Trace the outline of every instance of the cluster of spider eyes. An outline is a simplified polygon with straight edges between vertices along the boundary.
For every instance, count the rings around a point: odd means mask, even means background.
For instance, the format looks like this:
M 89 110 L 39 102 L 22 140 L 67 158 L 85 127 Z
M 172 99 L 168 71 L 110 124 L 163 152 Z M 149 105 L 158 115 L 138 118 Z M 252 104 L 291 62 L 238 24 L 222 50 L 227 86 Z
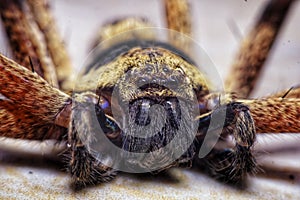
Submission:
M 127 78 L 129 79 L 127 80 L 133 80 L 130 78 L 133 78 L 134 83 L 140 88 L 147 87 L 151 85 L 153 87 L 157 86 L 161 86 L 169 88 L 172 88 L 179 85 L 183 83 L 185 76 L 183 72 L 180 68 L 174 70 L 169 67 L 165 65 L 159 69 L 154 65 L 150 64 L 145 64 L 147 65 L 143 68 L 139 69 L 133 69 Z

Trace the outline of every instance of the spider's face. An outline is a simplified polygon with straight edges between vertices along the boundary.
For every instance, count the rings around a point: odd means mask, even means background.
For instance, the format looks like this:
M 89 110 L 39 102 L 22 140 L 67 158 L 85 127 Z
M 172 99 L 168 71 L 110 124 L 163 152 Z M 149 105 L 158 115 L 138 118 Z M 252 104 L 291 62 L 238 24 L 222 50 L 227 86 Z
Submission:
M 113 105 L 119 105 L 116 113 L 112 107 L 112 113 L 121 127 L 122 149 L 124 150 L 121 157 L 125 160 L 125 165 L 142 169 L 157 170 L 166 168 L 172 165 L 182 164 L 189 164 L 195 153 L 195 148 L 193 143 L 197 128 L 195 120 L 197 112 L 197 101 L 189 78 L 185 73 L 182 67 L 187 61 L 165 49 L 157 48 L 134 48 L 128 52 L 123 56 L 130 67 L 119 80 L 114 89 L 112 96 Z

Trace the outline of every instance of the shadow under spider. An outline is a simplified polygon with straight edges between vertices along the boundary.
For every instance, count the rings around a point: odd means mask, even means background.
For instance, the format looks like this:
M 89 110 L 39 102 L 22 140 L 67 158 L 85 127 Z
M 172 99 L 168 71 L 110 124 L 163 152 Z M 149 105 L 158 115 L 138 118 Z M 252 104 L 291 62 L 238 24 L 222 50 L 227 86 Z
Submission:
M 148 173 L 138 173 L 134 174 L 130 173 L 124 173 L 126 172 L 121 173 L 123 177 L 128 177 L 132 179 L 141 180 L 147 182 L 158 182 L 168 184 L 177 184 L 181 183 L 183 180 L 182 176 L 184 175 L 177 173 L 179 172 L 175 169 L 169 169 L 164 171 L 163 171 L 156 174 Z
M 59 161 L 59 157 L 55 157 L 53 156 L 51 157 L 47 155 L 41 155 L 30 153 L 15 152 L 7 150 L 2 150 L 0 147 L 0 165 L 3 166 L 27 167 L 40 168 L 47 168 L 52 170 L 61 171 L 67 171 L 63 169 L 67 168 L 64 165 L 64 163 L 60 160 Z

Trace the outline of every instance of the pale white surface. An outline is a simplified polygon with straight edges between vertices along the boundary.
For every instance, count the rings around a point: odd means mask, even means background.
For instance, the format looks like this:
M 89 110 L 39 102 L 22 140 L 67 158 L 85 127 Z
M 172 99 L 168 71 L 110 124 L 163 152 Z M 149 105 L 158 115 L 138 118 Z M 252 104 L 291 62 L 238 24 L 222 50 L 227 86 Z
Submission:
M 169 176 L 158 175 L 158 177 L 122 174 L 110 183 L 104 184 L 75 193 L 70 188 L 70 180 L 68 174 L 61 172 L 59 168 L 48 160 L 41 159 L 30 155 L 22 159 L 17 156 L 0 151 L 0 199 L 136 199 L 181 199 L 185 198 L 196 199 L 300 199 L 299 162 L 292 162 L 299 160 L 299 154 L 282 154 L 280 159 L 268 155 L 269 163 L 276 165 L 291 166 L 290 162 L 296 163 L 294 168 L 298 169 L 298 174 L 292 173 L 296 180 L 289 181 L 286 176 L 276 179 L 261 177 L 251 178 L 249 188 L 245 191 L 239 191 L 219 183 L 194 170 L 188 170 L 174 169 Z M 152 1 L 140 0 L 113 0 L 109 1 L 83 0 L 55 0 L 52 4 L 55 17 L 58 21 L 59 28 L 65 40 L 75 67 L 79 69 L 84 62 L 87 54 L 90 41 L 101 24 L 108 20 L 124 16 L 133 15 L 144 16 L 160 27 L 164 27 L 163 10 L 159 0 Z M 249 30 L 264 1 L 226 0 L 222 1 L 210 0 L 193 1 L 194 27 L 194 38 L 206 51 L 215 64 L 221 75 L 225 76 L 237 50 L 240 40 L 232 34 L 227 22 L 233 20 L 237 25 L 244 36 Z M 293 9 L 279 39 L 273 49 L 273 53 L 269 58 L 258 88 L 254 94 L 255 98 L 284 89 L 300 83 L 300 32 L 299 28 L 300 6 L 298 2 Z M 288 144 L 287 140 L 282 140 L 280 136 L 263 138 L 264 146 L 269 146 L 271 140 Z M 5 54 L 9 52 L 8 47 L 4 39 L 0 36 L 0 50 Z M 300 144 L 300 137 L 295 135 L 292 139 Z M 29 149 L 36 145 L 30 144 Z M 38 150 L 39 155 L 44 153 Z M 288 157 L 288 160 L 281 160 Z

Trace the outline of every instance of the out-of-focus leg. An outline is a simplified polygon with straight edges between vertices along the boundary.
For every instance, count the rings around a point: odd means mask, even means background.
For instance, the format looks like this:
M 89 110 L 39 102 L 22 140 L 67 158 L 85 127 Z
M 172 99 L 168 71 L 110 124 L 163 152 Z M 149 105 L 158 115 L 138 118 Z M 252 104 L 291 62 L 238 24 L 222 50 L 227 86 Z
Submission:
M 250 33 L 243 41 L 238 54 L 232 66 L 228 76 L 225 82 L 225 86 L 226 90 L 232 92 L 236 93 L 239 97 L 244 98 L 248 97 L 255 86 L 256 82 L 264 63 L 268 56 L 270 50 L 274 42 L 282 24 L 294 0 L 271 0 L 267 5 L 261 16 L 256 24 L 254 28 Z
M 47 1 L 33 0 L 27 0 L 28 4 L 34 20 L 44 38 L 44 42 L 54 65 L 55 66 L 58 83 L 60 87 L 63 91 L 71 90 L 73 87 L 72 65 L 68 54 L 65 47 L 62 39 L 59 34 L 55 21 L 50 11 L 50 7 Z
M 44 36 L 39 30 L 28 6 L 26 1 L 10 0 L 0 0 L 0 12 L 3 24 L 7 34 L 15 61 L 26 68 L 36 72 L 53 86 L 58 87 L 58 85 L 55 68 L 53 64 L 52 60 L 49 56 L 47 48 L 45 44 Z
M 183 37 L 177 34 L 171 33 L 170 32 L 169 37 L 170 43 L 171 43 L 178 48 L 182 50 L 188 51 L 190 45 L 188 40 L 186 40 L 185 36 L 191 36 L 191 15 L 190 11 L 189 2 L 186 0 L 166 0 L 164 1 L 165 5 L 166 17 L 167 25 L 168 29 L 170 29 L 186 35 Z

